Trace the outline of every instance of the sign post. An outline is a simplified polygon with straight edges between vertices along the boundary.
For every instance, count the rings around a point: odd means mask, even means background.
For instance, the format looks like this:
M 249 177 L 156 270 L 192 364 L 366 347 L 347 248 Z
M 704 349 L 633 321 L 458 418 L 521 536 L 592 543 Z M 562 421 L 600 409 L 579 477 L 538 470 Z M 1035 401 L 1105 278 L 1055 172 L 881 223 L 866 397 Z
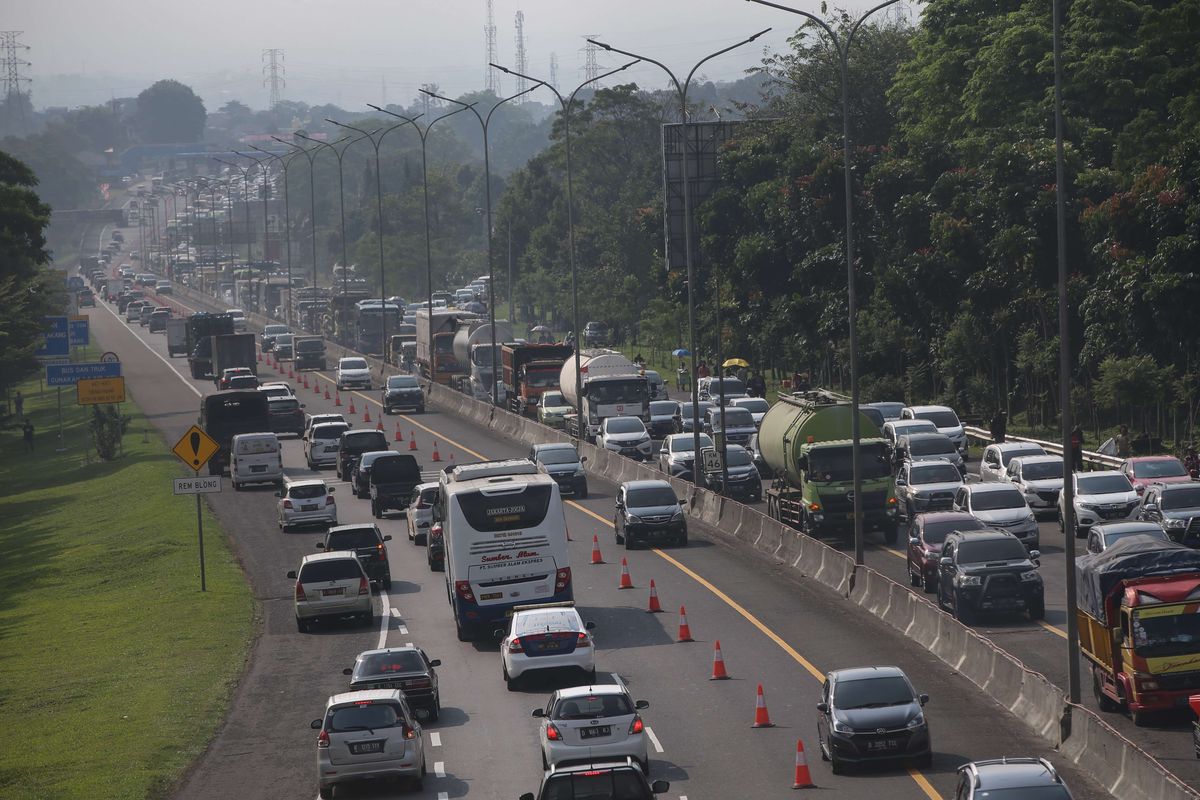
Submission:
M 201 591 L 206 592 L 206 577 L 202 519 L 201 494 L 221 492 L 221 475 L 200 478 L 198 473 L 220 449 L 220 445 L 199 426 L 193 425 L 180 439 L 172 449 L 173 453 L 189 467 L 197 471 L 197 478 L 174 479 L 174 494 L 194 494 L 196 499 L 196 508 L 201 586 Z

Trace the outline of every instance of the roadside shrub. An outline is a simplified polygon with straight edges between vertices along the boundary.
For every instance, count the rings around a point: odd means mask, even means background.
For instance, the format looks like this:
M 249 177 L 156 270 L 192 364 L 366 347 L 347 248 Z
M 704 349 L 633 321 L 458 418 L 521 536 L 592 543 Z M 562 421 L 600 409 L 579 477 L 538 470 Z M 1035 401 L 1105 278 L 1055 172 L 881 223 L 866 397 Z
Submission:
M 99 458 L 106 461 L 114 460 L 119 454 L 122 438 L 130 423 L 129 418 L 122 415 L 119 408 L 114 405 L 97 405 L 92 407 L 92 416 L 88 425 Z

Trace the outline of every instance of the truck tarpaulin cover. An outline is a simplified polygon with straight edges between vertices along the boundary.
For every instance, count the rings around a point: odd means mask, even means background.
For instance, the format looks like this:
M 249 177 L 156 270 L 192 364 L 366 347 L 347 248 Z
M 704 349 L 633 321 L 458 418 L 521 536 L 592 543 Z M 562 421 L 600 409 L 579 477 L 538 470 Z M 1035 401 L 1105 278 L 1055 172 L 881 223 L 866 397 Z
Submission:
M 1149 537 L 1136 535 L 1121 539 L 1101 553 L 1089 554 L 1076 559 L 1078 580 L 1077 585 L 1077 600 L 1080 608 L 1095 618 L 1107 622 L 1104 606 L 1105 597 L 1123 580 L 1154 576 L 1200 572 L 1200 552 L 1178 544 Z

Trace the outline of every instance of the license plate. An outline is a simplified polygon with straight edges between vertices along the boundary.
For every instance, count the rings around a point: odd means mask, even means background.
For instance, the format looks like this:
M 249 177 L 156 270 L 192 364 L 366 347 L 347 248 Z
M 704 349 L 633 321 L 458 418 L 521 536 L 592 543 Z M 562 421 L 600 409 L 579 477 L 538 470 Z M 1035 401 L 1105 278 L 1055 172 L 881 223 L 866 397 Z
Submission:
M 315 505 L 305 505 L 301 506 L 301 511 L 314 511 L 318 510 L 318 506 L 314 504 Z
M 339 596 L 344 594 L 344 588 L 327 588 L 322 590 L 322 596 Z
M 542 651 L 552 651 L 560 649 L 560 643 L 556 641 L 552 641 L 550 642 L 546 642 L 541 645 L 539 649 Z
M 373 742 L 356 743 L 350 744 L 350 752 L 355 755 L 359 755 L 383 752 L 383 741 L 371 741 Z
M 604 737 L 611 735 L 611 726 L 594 726 L 580 729 L 580 735 L 581 739 L 588 739 Z
M 503 592 L 493 592 L 493 593 L 480 594 L 480 600 L 492 600 L 499 599 L 503 597 Z
M 253 472 L 264 472 L 266 469 L 266 465 L 252 465 L 251 470 Z
M 878 740 L 867 742 L 867 749 L 870 751 L 883 751 L 895 749 L 896 745 L 896 739 L 885 739 L 883 740 Z

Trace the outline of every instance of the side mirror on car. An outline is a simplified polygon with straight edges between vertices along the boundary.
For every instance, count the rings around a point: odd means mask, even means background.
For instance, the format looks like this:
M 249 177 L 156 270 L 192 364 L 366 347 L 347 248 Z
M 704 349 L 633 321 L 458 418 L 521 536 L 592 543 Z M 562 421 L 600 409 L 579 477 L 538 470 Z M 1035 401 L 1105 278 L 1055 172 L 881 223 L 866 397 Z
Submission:
M 441 663 L 440 659 L 434 659 L 429 661 L 429 666 L 433 667 L 437 667 L 441 666 L 442 661 Z
M 939 559 L 939 565 L 943 567 L 949 567 L 953 566 L 953 562 L 951 558 L 947 557 L 943 557 Z
M 384 535 L 383 539 L 384 541 L 388 541 L 392 540 L 392 536 L 390 534 L 388 535 Z
M 909 537 L 909 544 L 912 546 L 919 546 L 920 542 L 919 537 Z
M 353 670 L 351 669 L 353 668 L 344 668 L 342 672 L 344 676 L 345 675 L 348 676 L 352 675 Z
M 534 793 L 524 793 L 519 796 L 519 800 L 536 800 Z
M 596 626 L 594 622 L 589 621 L 584 624 L 585 629 L 590 630 L 594 630 Z
M 929 701 L 931 697 L 927 694 L 923 693 L 918 696 L 918 700 L 921 706 L 925 706 Z
M 322 726 L 322 719 L 315 719 L 310 722 L 310 728 L 314 730 L 320 730 Z
M 1143 506 L 1143 511 L 1148 512 L 1154 512 L 1158 511 L 1158 505 L 1154 503 L 1148 503 Z
M 493 629 L 493 636 L 497 639 L 503 639 L 506 634 L 506 630 L 502 628 Z
M 532 710 L 531 716 L 537 718 L 543 718 L 545 715 L 544 709 L 540 708 L 536 708 Z
M 328 494 L 332 494 L 336 492 L 336 487 L 329 487 L 328 490 Z
M 636 700 L 635 703 L 635 708 L 640 710 L 648 708 L 650 705 L 648 701 L 642 700 Z
M 1034 549 L 1030 551 L 1030 559 L 1035 562 L 1039 559 L 1041 554 L 1039 550 Z
M 317 550 L 318 549 L 324 549 L 325 545 L 324 542 L 317 542 L 315 546 Z
M 829 707 L 827 703 L 823 702 L 820 702 L 815 706 L 819 713 L 826 714 L 829 712 Z
M 581 456 L 580 459 L 580 463 L 584 463 L 588 461 L 588 457 L 586 456 Z
M 655 794 L 660 794 L 668 792 L 670 788 L 669 782 L 665 780 L 656 780 L 651 785 L 651 791 Z
M 297 579 L 297 574 L 295 570 L 287 572 L 286 577 L 290 579 Z
M 274 493 L 274 496 L 278 498 L 282 498 L 283 497 L 283 493 L 278 491 Z

